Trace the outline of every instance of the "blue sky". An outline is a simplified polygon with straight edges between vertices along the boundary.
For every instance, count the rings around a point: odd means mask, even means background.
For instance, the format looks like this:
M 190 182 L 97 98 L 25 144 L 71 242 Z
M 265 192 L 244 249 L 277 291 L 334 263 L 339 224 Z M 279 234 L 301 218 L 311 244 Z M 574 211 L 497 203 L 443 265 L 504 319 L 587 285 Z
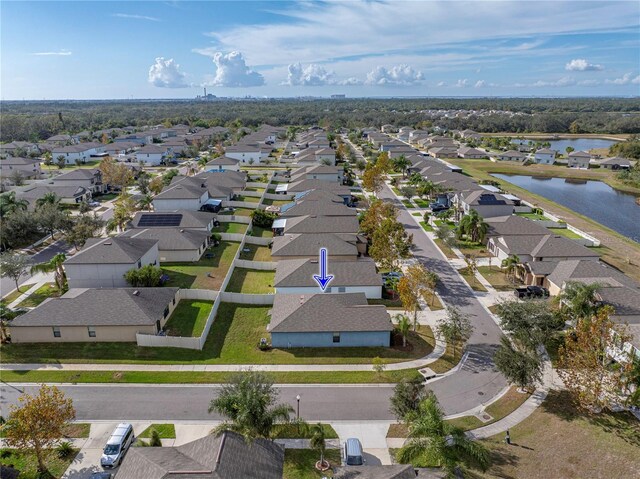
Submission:
M 2 2 L 0 11 L 1 99 L 30 99 L 189 98 L 201 93 L 203 87 L 217 96 L 321 96 L 339 92 L 350 96 L 623 96 L 640 94 L 640 2 L 587 1 L 549 2 L 367 1 L 320 2 L 150 2 L 52 2 Z

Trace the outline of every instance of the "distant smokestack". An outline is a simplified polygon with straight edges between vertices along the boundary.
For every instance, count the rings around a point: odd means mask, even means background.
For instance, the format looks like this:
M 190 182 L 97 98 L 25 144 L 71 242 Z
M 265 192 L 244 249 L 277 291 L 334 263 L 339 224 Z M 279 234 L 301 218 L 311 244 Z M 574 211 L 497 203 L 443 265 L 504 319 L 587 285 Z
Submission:
M 204 87 L 204 97 L 206 97 L 207 96 L 206 87 Z

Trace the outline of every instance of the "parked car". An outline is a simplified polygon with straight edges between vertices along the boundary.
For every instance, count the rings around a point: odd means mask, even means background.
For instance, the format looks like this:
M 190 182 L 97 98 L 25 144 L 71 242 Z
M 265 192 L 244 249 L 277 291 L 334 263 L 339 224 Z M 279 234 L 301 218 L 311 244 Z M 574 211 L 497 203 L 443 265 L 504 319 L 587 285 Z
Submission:
M 514 294 L 517 298 L 521 299 L 528 298 L 543 298 L 549 296 L 549 292 L 546 288 L 538 286 L 528 286 L 524 287 L 519 287 L 515 289 Z
M 434 203 L 430 204 L 430 208 L 433 213 L 436 213 L 448 210 L 450 208 L 447 206 L 439 203 L 433 204 Z
M 101 205 L 101 203 L 97 201 L 91 201 L 87 204 L 91 207 L 96 207 Z
M 100 463 L 102 467 L 107 468 L 117 467 L 122 461 L 126 452 L 135 439 L 132 425 L 128 423 L 119 423 L 108 440 L 103 452 Z
M 383 281 L 385 281 L 389 279 L 399 279 L 405 275 L 401 272 L 393 271 L 389 272 L 386 272 L 381 274 Z
M 350 438 L 345 441 L 343 448 L 343 456 L 344 464 L 348 466 L 357 466 L 364 465 L 363 451 L 362 446 L 360 442 L 357 438 Z
M 92 473 L 89 479 L 111 479 L 114 477 L 112 473 L 104 471 L 99 471 L 101 472 L 96 472 Z

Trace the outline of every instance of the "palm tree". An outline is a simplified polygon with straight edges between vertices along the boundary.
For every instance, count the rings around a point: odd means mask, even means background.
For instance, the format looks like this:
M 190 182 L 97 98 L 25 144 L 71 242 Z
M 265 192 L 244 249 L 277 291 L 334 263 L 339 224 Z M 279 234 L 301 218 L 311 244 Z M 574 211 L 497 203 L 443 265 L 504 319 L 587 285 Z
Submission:
M 416 412 L 410 412 L 407 416 L 407 422 L 409 430 L 407 443 L 398 451 L 397 458 L 400 463 L 410 463 L 416 466 L 438 466 L 443 468 L 449 478 L 456 477 L 461 466 L 473 464 L 484 470 L 489 466 L 490 458 L 488 451 L 480 442 L 476 442 L 467 437 L 463 429 L 445 421 L 443 414 L 434 395 L 432 394 L 421 402 Z
M 259 438 L 271 439 L 276 435 L 279 424 L 288 423 L 294 410 L 289 404 L 276 404 L 278 394 L 272 383 L 264 373 L 251 371 L 238 374 L 232 377 L 229 383 L 224 385 L 218 396 L 211 401 L 208 411 L 218 413 L 227 419 L 214 430 L 217 434 L 229 430 L 241 434 L 249 441 Z
M 472 209 L 469 213 L 462 218 L 459 225 L 459 239 L 462 239 L 462 234 L 466 235 L 467 239 L 473 242 L 482 242 L 488 231 L 488 225 L 484 221 L 477 211 Z
M 400 170 L 400 172 L 402 172 L 403 177 L 405 177 L 407 168 L 412 165 L 411 161 L 407 159 L 404 155 L 401 155 L 393 161 L 393 165 L 396 170 Z
M 504 270 L 504 274 L 509 278 L 512 283 L 515 283 L 515 276 L 517 271 L 520 266 L 520 260 L 518 256 L 512 254 L 502 261 L 501 266 Z
M 397 325 L 398 330 L 402 336 L 403 342 L 403 347 L 406 347 L 407 337 L 411 328 L 411 322 L 408 316 L 403 314 L 395 314 L 395 318 Z
M 598 299 L 597 294 L 602 285 L 598 283 L 586 284 L 581 282 L 571 281 L 565 285 L 563 290 L 558 297 L 561 303 L 564 304 L 571 313 L 576 323 L 580 320 L 587 319 L 594 315 L 596 311 Z
M 26 210 L 28 206 L 28 201 L 21 199 L 16 199 L 16 191 L 9 191 L 11 192 L 4 193 L 0 195 L 0 218 L 4 218 L 8 214 L 12 213 L 17 210 Z
M 47 262 L 36 264 L 31 267 L 31 272 L 32 274 L 41 272 L 44 273 L 54 272 L 55 283 L 59 291 L 62 292 L 66 285 L 66 276 L 63 264 L 66 259 L 66 255 L 63 253 L 57 253 L 52 259 Z
M 50 204 L 58 206 L 60 204 L 61 198 L 58 197 L 55 193 L 51 192 L 47 192 L 41 197 L 36 200 L 36 207 L 40 207 L 46 204 Z
M 153 196 L 149 194 L 147 194 L 141 198 L 138 203 L 139 207 L 142 209 L 147 209 L 147 211 L 151 211 L 151 207 L 153 206 Z
M 319 463 L 316 467 L 321 470 L 324 470 L 329 467 L 328 462 L 324 460 L 324 456 L 326 449 L 326 437 L 324 429 L 321 423 L 317 423 L 316 425 L 312 426 L 310 430 L 311 434 L 310 441 L 310 447 L 320 453 L 320 459 Z

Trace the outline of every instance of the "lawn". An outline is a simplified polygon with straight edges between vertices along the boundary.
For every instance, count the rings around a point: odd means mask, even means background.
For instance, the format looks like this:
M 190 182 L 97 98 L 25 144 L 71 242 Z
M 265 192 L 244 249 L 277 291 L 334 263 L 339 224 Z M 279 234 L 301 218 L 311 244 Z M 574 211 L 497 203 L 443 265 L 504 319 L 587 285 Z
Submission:
M 260 198 L 258 197 L 239 195 L 236 195 L 233 201 L 247 202 L 258 203 L 260 202 Z
M 38 289 L 24 300 L 18 304 L 18 307 L 30 307 L 32 308 L 37 306 L 47 299 L 51 297 L 56 297 L 60 296 L 60 293 L 55 284 L 56 283 L 47 283 Z
M 492 451 L 493 465 L 485 474 L 478 473 L 477 478 L 516 477 L 539 479 L 556 477 L 571 478 L 628 478 L 637 477 L 640 470 L 640 423 L 629 413 L 605 413 L 590 415 L 579 413 L 566 394 L 552 390 L 543 404 L 521 423 L 510 429 L 512 445 L 504 444 L 504 433 L 482 441 Z
M 219 213 L 219 215 L 223 215 L 244 216 L 250 216 L 251 214 L 255 209 L 253 208 L 245 208 L 241 207 L 237 208 L 236 209 L 235 206 L 233 211 L 226 211 Z
M 90 423 L 70 423 L 64 430 L 64 436 L 67 438 L 88 438 L 90 433 Z
M 317 471 L 314 464 L 319 461 L 320 457 L 317 451 L 310 449 L 286 449 L 283 475 L 283 479 L 319 479 L 333 476 L 331 470 L 324 472 Z M 324 458 L 333 466 L 341 464 L 341 453 L 340 449 L 327 449 Z
M 139 347 L 134 343 L 89 342 L 83 343 L 39 343 L 37 349 L 30 344 L 3 344 L 0 352 L 4 363 L 62 363 L 177 364 L 369 364 L 372 358 L 378 356 L 386 362 L 398 362 L 424 357 L 432 351 L 435 343 L 431 329 L 425 326 L 409 335 L 410 348 L 393 347 L 349 348 L 297 348 L 260 351 L 258 347 L 261 337 L 270 338 L 265 328 L 269 322 L 269 306 L 252 306 L 229 303 L 221 303 L 216 317 L 202 351 L 167 347 Z M 403 377 L 415 377 L 417 370 L 406 370 L 401 372 L 384 372 L 379 375 L 356 372 L 342 376 L 334 372 L 318 376 L 319 382 L 331 382 L 332 373 L 336 382 L 394 382 Z M 88 382 L 118 382 L 125 376 L 124 382 L 146 382 L 151 379 L 167 382 L 162 375 L 148 372 L 123 372 L 106 374 L 86 375 Z M 65 378 L 65 382 L 80 382 L 86 374 L 76 371 L 46 371 L 18 372 L 2 371 L 2 379 L 6 381 L 29 380 L 26 378 L 46 378 L 50 376 L 30 373 L 69 373 L 52 377 Z M 204 373 L 185 377 L 182 381 L 209 382 L 226 378 L 229 374 Z M 294 382 L 305 382 L 305 375 L 313 382 L 314 373 L 283 373 L 279 380 Z M 173 378 L 180 383 L 180 373 Z
M 486 292 L 487 290 L 480 282 L 475 275 L 472 275 L 469 271 L 467 267 L 466 267 L 458 270 L 458 271 L 465 280 L 474 291 Z
M 192 263 L 162 263 L 163 272 L 169 276 L 170 278 L 166 285 L 172 287 L 219 290 L 223 280 L 230 267 L 240 243 L 236 242 L 222 241 L 219 246 L 209 248 L 205 254 L 198 262 Z M 207 253 L 215 255 L 211 258 L 206 258 Z
M 264 228 L 257 226 L 253 225 L 251 233 L 250 236 L 266 238 L 270 238 L 273 237 L 273 233 L 272 229 L 268 228 Z
M 5 296 L 0 302 L 3 304 L 10 304 L 34 285 L 33 283 L 27 284 L 20 285 L 20 290 L 17 289 Z
M 491 254 L 487 250 L 485 245 L 473 242 L 461 241 L 457 241 L 457 247 L 463 255 L 467 256 L 484 257 L 491 257 Z
M 108 194 L 97 195 L 93 195 L 93 198 L 97 201 L 105 202 L 108 201 L 112 200 L 118 197 L 119 195 L 120 194 L 112 193 L 106 193 Z
M 441 240 L 437 238 L 433 240 L 434 242 L 446 257 L 446 258 L 451 259 L 457 259 L 458 257 L 453 251 L 450 247 Z
M 406 208 L 415 208 L 415 207 L 409 200 L 403 199 L 401 201 Z
M 417 217 L 421 217 L 424 215 L 420 212 L 412 212 L 411 215 Z
M 298 427 L 298 425 L 294 423 L 289 424 L 284 424 L 279 427 L 276 437 L 290 439 L 304 438 L 308 439 L 311 438 L 311 427 L 317 423 L 309 423 L 306 428 L 304 427 Z M 322 427 L 324 431 L 326 439 L 337 439 L 338 435 L 331 425 L 326 423 L 321 423 Z
M 293 200 L 279 200 L 267 199 L 265 198 L 262 202 L 263 205 L 268 206 L 282 206 L 293 202 Z
M 428 202 L 424 200 L 419 198 L 415 198 L 414 200 L 413 198 L 414 203 L 418 205 L 418 207 L 423 208 L 429 208 L 429 204 Z
M 139 438 L 147 439 L 151 437 L 151 430 L 154 429 L 159 433 L 161 439 L 176 439 L 175 425 L 171 423 L 154 423 L 148 427 L 141 433 L 136 436 Z
M 456 348 L 454 353 L 453 344 L 447 343 L 446 347 L 445 352 L 439 359 L 432 363 L 426 366 L 436 373 L 442 374 L 448 371 L 454 367 L 460 362 L 463 353 L 463 349 L 460 344 Z
M 427 223 L 423 221 L 420 221 L 420 224 L 425 231 L 428 232 L 433 232 L 433 227 Z
M 509 280 L 502 270 L 497 266 L 481 266 L 477 268 L 479 272 L 496 290 L 501 291 L 513 291 L 514 286 Z
M 195 300 L 186 300 L 182 299 L 178 304 L 172 313 L 164 327 L 168 336 L 197 337 L 201 336 L 208 317 L 213 305 L 213 301 Z
M 584 239 L 583 237 L 567 228 L 550 228 L 549 230 L 553 233 L 551 234 L 560 235 L 570 239 Z
M 240 252 L 239 259 L 245 260 L 256 261 L 261 261 L 268 262 L 272 261 L 271 256 L 271 250 L 267 246 L 263 246 L 250 244 L 245 243 L 243 250 Z
M 212 228 L 212 232 L 225 233 L 240 234 L 244 234 L 248 228 L 248 224 L 229 222 L 221 222 L 220 226 Z
M 551 220 L 543 215 L 535 213 L 516 213 L 516 215 L 532 220 L 537 221 L 549 221 Z
M 274 289 L 273 285 L 275 277 L 275 271 L 254 270 L 250 269 L 236 267 L 233 272 L 230 280 L 226 289 L 227 292 L 243 293 L 248 294 L 265 294 L 274 293 Z
M 13 467 L 21 472 L 19 476 L 20 479 L 37 479 L 42 476 L 38 475 L 37 467 L 38 463 L 34 453 L 30 452 L 19 451 L 14 449 L 2 448 L 0 451 L 0 457 L 3 465 L 13 465 Z M 68 457 L 63 459 L 59 458 L 55 450 L 49 450 L 45 460 L 45 465 L 53 478 L 60 478 L 69 466 L 77 454 L 80 449 L 74 449 L 74 452 Z
M 248 187 L 244 189 L 244 191 L 259 192 L 261 193 L 265 191 L 265 188 L 255 187 Z

